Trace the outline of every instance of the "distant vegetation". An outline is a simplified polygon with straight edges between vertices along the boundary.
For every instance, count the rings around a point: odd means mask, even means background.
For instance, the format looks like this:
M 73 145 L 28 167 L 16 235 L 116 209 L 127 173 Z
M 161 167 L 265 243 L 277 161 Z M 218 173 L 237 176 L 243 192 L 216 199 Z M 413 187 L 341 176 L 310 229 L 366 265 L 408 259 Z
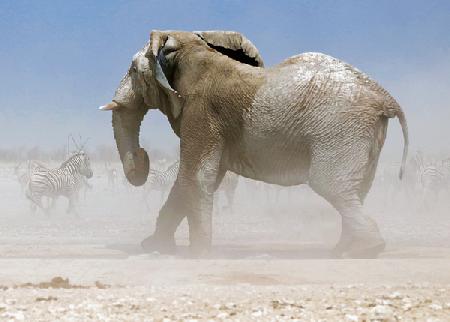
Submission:
M 30 160 L 51 161 L 61 161 L 67 159 L 67 154 L 74 151 L 67 150 L 67 147 L 63 146 L 52 148 L 43 148 L 39 146 L 35 146 L 33 147 L 28 147 L 0 148 L 0 162 L 17 162 Z M 97 162 L 120 162 L 116 146 L 103 144 L 92 147 L 87 147 L 86 151 L 89 155 L 92 161 Z M 172 160 L 176 158 L 176 151 L 165 151 L 158 149 L 152 149 L 147 147 L 147 150 L 150 151 L 153 160 L 165 159 Z

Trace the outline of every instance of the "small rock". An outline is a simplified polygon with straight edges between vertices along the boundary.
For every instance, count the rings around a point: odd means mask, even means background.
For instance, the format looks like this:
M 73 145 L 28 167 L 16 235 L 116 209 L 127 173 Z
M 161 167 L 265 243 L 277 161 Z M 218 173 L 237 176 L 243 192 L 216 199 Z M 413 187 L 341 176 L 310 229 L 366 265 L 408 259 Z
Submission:
M 25 317 L 23 313 L 19 311 L 20 312 L 6 312 L 1 315 L 1 317 L 6 317 L 4 318 L 12 319 L 16 320 L 21 321 L 25 320 Z
M 388 298 L 393 299 L 398 299 L 402 298 L 402 294 L 400 292 L 396 291 L 392 293 L 388 296 Z
M 358 317 L 359 316 L 348 314 L 346 314 L 345 317 L 348 321 L 357 322 L 359 320 Z
M 57 299 L 57 298 L 52 296 L 48 296 L 46 297 L 38 297 L 34 300 L 37 302 L 52 301 L 56 301 Z
M 226 318 L 230 315 L 226 312 L 220 312 L 216 317 L 221 319 Z
M 429 305 L 429 309 L 430 308 L 434 310 L 442 310 L 443 307 L 441 305 L 433 303 L 434 304 Z
M 393 312 L 392 309 L 387 306 L 383 305 L 377 305 L 372 309 L 372 313 L 376 314 L 375 315 L 375 316 L 385 318 L 391 316 Z
M 251 315 L 255 317 L 261 317 L 263 314 L 263 312 L 259 310 L 257 311 L 252 312 L 252 313 Z

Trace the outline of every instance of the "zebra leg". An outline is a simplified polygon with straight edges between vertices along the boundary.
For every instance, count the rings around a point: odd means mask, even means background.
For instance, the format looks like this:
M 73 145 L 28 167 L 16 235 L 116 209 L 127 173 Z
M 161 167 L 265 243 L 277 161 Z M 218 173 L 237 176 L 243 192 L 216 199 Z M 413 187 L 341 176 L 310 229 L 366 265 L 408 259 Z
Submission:
M 36 196 L 29 187 L 27 187 L 26 192 L 26 196 L 30 201 L 31 202 L 30 206 L 30 210 L 34 213 L 36 212 L 38 208 L 42 209 L 45 213 L 46 211 L 47 210 L 43 207 L 42 202 L 42 196 L 40 195 Z
M 68 207 L 66 211 L 67 214 L 71 214 L 75 215 L 76 218 L 80 218 L 76 205 L 78 198 L 76 193 L 68 196 Z
M 50 199 L 50 209 L 53 209 L 51 210 L 55 209 L 57 200 L 58 198 L 58 196 L 56 196 Z
M 40 198 L 32 198 L 32 202 L 38 207 L 34 209 L 40 208 L 44 213 L 48 214 L 48 209 L 43 206 L 42 201 L 42 197 L 38 197 Z
M 35 200 L 33 198 L 29 190 L 27 189 L 25 192 L 26 197 L 29 201 L 30 199 L 30 209 L 32 213 L 35 213 L 37 209 L 37 204 Z

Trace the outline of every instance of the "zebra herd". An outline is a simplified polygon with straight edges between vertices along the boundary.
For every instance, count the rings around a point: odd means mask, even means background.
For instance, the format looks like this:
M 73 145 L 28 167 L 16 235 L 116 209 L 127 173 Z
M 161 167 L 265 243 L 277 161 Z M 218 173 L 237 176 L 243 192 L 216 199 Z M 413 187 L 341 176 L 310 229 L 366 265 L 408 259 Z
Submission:
M 58 197 L 63 196 L 68 199 L 68 204 L 67 213 L 72 213 L 77 215 L 77 210 L 76 206 L 80 193 L 83 188 L 91 188 L 91 186 L 87 181 L 93 174 L 88 155 L 84 151 L 79 151 L 74 154 L 55 169 L 51 169 L 37 161 L 28 161 L 26 167 L 21 163 L 14 167 L 14 173 L 21 187 L 22 192 L 31 203 L 31 208 L 34 213 L 38 208 L 48 214 L 55 203 L 54 202 Z M 149 199 L 152 191 L 160 193 L 160 202 L 162 203 L 166 197 L 176 179 L 179 168 L 179 162 L 178 160 L 168 165 L 166 169 L 151 169 L 149 175 L 148 180 L 143 189 L 143 197 L 145 205 L 149 208 Z M 238 176 L 231 173 L 227 173 L 223 180 L 216 197 L 222 193 L 226 199 L 225 209 L 232 211 L 233 209 L 234 197 L 238 182 Z M 116 192 L 116 185 L 118 174 L 115 168 L 110 165 L 105 163 L 105 171 L 107 179 L 107 186 L 112 192 Z M 47 203 L 43 202 L 47 198 Z
M 66 197 L 69 201 L 68 205 L 67 212 L 77 214 L 76 205 L 81 188 L 91 185 L 85 180 L 92 177 L 93 173 L 88 155 L 82 151 L 78 151 L 61 164 L 57 169 L 50 169 L 38 162 L 34 161 L 29 161 L 28 166 L 25 171 L 21 171 L 19 166 L 15 166 L 15 173 L 25 195 L 31 202 L 33 212 L 38 208 L 48 213 L 55 200 L 60 196 Z M 43 197 L 49 198 L 51 205 L 44 206 L 43 201 Z
M 52 207 L 53 202 L 61 195 L 68 199 L 67 213 L 77 213 L 76 206 L 81 191 L 92 186 L 86 180 L 92 177 L 93 173 L 88 155 L 82 151 L 78 151 L 56 168 L 50 169 L 38 161 L 29 161 L 24 168 L 21 163 L 14 168 L 14 172 L 26 197 L 31 201 L 32 210 L 40 209 L 48 213 Z M 413 200 L 420 205 L 420 210 L 432 210 L 439 202 L 439 198 L 446 194 L 450 197 L 450 158 L 440 160 L 427 158 L 421 152 L 417 152 L 414 157 L 409 160 L 405 177 L 403 181 L 399 181 L 397 177 L 393 175 L 391 169 L 397 170 L 397 164 L 389 165 L 381 165 L 377 175 L 379 187 L 385 192 L 385 198 L 391 198 L 391 200 L 385 199 L 386 204 L 392 204 L 399 194 L 403 194 L 409 202 Z M 142 189 L 144 203 L 148 209 L 152 191 L 159 193 L 160 204 L 164 201 L 177 177 L 180 163 L 178 160 L 160 169 L 151 168 L 147 182 Z M 215 204 L 218 205 L 217 198 L 221 196 L 225 197 L 224 208 L 229 211 L 233 212 L 234 197 L 238 182 L 238 176 L 228 171 L 215 195 L 216 200 Z M 105 169 L 108 187 L 114 192 L 119 173 L 113 166 L 105 164 Z M 281 187 L 271 187 L 272 194 L 274 193 L 276 204 Z M 48 201 L 46 205 L 42 202 L 45 197 Z M 269 193 L 265 198 L 269 200 Z

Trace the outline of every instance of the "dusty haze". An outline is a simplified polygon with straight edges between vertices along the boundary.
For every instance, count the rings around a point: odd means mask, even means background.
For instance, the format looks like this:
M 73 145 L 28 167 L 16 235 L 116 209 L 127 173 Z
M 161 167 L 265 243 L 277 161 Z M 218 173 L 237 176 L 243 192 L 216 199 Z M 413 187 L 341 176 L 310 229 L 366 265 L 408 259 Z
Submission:
M 375 3 L 321 1 L 317 2 L 225 1 L 175 1 L 160 3 L 151 1 L 65 2 L 33 2 L 5 1 L 0 4 L 0 129 L 2 136 L 0 143 L 0 320 L 183 320 L 348 320 L 425 320 L 448 321 L 450 313 L 450 163 L 442 162 L 450 157 L 450 77 L 449 4 L 445 1 L 379 1 Z M 324 52 L 352 64 L 379 82 L 400 103 L 407 117 L 411 144 L 406 179 L 401 182 L 398 177 L 403 142 L 398 120 L 390 119 L 387 137 L 373 185 L 365 204 L 367 213 L 376 220 L 387 243 L 387 249 L 377 260 L 334 259 L 329 253 L 340 233 L 340 218 L 334 209 L 305 185 L 287 188 L 257 182 L 239 177 L 232 209 L 222 189 L 216 193 L 213 220 L 213 250 L 207 259 L 189 258 L 187 224 L 183 222 L 176 235 L 179 246 L 176 256 L 143 253 L 139 243 L 153 231 L 158 212 L 169 191 L 155 191 L 150 185 L 134 188 L 124 178 L 113 138 L 110 113 L 100 112 L 96 107 L 109 102 L 134 53 L 144 45 L 151 29 L 213 30 L 235 30 L 243 33 L 256 45 L 269 68 L 294 54 L 311 51 Z M 81 141 L 88 139 L 85 149 L 91 158 L 94 175 L 77 203 L 79 216 L 66 213 L 67 199 L 60 197 L 50 212 L 33 211 L 19 178 L 28 171 L 28 160 L 36 160 L 51 168 L 59 166 L 75 148 L 69 134 Z M 150 155 L 153 169 L 164 170 L 178 158 L 178 140 L 162 113 L 152 111 L 145 117 L 140 138 Z M 442 182 L 425 187 L 414 161 L 422 154 L 422 167 L 434 167 L 442 173 Z

